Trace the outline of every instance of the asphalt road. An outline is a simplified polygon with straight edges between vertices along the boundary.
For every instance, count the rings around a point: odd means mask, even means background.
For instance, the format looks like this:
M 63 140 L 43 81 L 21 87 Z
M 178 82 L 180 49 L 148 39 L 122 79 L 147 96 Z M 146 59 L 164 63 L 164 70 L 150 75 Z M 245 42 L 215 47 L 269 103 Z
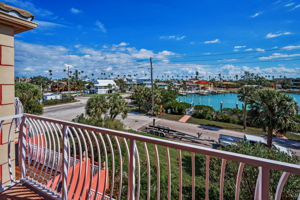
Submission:
M 43 116 L 49 117 L 57 119 L 65 120 L 70 121 L 76 117 L 78 115 L 85 112 L 85 107 L 86 103 L 89 98 L 87 97 L 79 97 L 75 98 L 80 101 L 77 102 L 64 104 L 59 105 L 51 106 L 44 107 L 44 112 Z

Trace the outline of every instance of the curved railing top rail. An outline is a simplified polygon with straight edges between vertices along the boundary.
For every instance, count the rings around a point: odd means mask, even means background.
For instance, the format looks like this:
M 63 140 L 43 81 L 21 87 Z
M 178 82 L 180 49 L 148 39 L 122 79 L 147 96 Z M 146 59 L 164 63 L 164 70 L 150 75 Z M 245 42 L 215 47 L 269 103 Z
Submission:
M 157 138 L 139 135 L 126 132 L 97 127 L 89 125 L 82 124 L 61 120 L 29 114 L 25 113 L 11 116 L 1 117 L 0 122 L 2 121 L 24 117 L 26 117 L 55 123 L 59 123 L 63 125 L 72 127 L 85 129 L 91 131 L 100 132 L 106 134 L 125 138 L 134 140 L 168 147 L 201 154 L 233 161 L 245 163 L 256 166 L 260 166 L 272 169 L 285 171 L 300 175 L 300 165 L 287 163 L 278 161 L 250 156 L 242 154 L 235 153 L 219 150 L 203 147 L 190 144 L 176 142 L 168 140 Z
M 182 150 L 197 153 L 220 158 L 228 160 L 240 162 L 245 163 L 256 166 L 260 166 L 272 169 L 286 171 L 284 172 L 289 172 L 300 175 L 300 165 L 292 164 L 278 161 L 250 156 L 242 154 L 235 153 L 219 150 L 203 147 L 198 146 L 190 144 L 176 142 L 168 140 L 157 138 L 139 135 L 126 132 L 97 127 L 88 125 L 82 124 L 61 120 L 54 119 L 30 114 L 25 114 L 22 116 L 26 117 L 42 120 L 55 123 L 59 123 L 63 125 L 78 128 L 82 128 L 91 131 L 99 132 L 110 135 L 117 136 L 134 140 L 168 147 Z

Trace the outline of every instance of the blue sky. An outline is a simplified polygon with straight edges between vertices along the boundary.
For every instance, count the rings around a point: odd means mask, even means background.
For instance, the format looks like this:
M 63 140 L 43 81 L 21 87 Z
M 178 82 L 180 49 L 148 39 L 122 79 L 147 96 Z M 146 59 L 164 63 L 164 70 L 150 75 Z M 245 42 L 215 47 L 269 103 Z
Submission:
M 203 78 L 213 77 L 220 73 L 226 77 L 232 77 L 236 74 L 241 74 L 245 71 L 250 71 L 261 75 L 290 76 L 294 77 L 300 74 L 300 0 L 255 0 L 247 1 L 187 0 L 183 1 L 175 0 L 166 0 L 162 1 L 154 0 L 127 0 L 101 1 L 69 1 L 45 0 L 41 1 L 33 0 L 3 0 L 9 4 L 31 11 L 36 16 L 34 21 L 40 24 L 35 30 L 20 34 L 16 36 L 16 76 L 47 75 L 49 68 L 53 70 L 54 77 L 64 77 L 63 69 L 67 66 L 75 69 L 84 70 L 86 76 L 95 73 L 98 78 L 103 71 L 114 75 L 138 74 L 139 77 L 149 76 L 149 57 L 153 56 L 155 76 L 181 77 L 194 75 L 197 70 Z

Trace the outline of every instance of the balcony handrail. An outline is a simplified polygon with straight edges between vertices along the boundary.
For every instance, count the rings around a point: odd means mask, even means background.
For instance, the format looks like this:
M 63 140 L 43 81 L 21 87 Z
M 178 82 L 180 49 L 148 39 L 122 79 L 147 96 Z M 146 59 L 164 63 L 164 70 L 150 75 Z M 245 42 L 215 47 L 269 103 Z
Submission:
M 146 157 L 147 169 L 147 199 L 151 198 L 151 172 L 149 154 L 147 144 L 154 145 L 154 150 L 156 170 L 156 198 L 160 199 L 161 192 L 160 188 L 161 178 L 161 171 L 160 154 L 158 150 L 158 146 L 165 148 L 166 154 L 168 173 L 168 199 L 171 199 L 172 189 L 172 172 L 169 148 L 176 150 L 178 154 L 179 186 L 179 199 L 183 198 L 183 164 L 181 151 L 191 153 L 192 171 L 192 180 L 191 184 L 192 192 L 192 200 L 195 200 L 195 165 L 195 155 L 200 154 L 206 156 L 205 161 L 205 199 L 209 200 L 210 176 L 210 161 L 211 157 L 221 158 L 222 162 L 220 167 L 219 196 L 222 200 L 224 195 L 225 170 L 227 161 L 234 161 L 239 163 L 236 179 L 235 192 L 235 199 L 239 200 L 239 198 L 243 169 L 245 165 L 250 165 L 258 167 L 259 171 L 257 178 L 255 190 L 254 199 L 269 199 L 270 170 L 274 170 L 283 171 L 278 183 L 275 196 L 276 200 L 280 200 L 283 188 L 291 174 L 296 174 L 300 175 L 300 165 L 287 163 L 283 162 L 219 150 L 204 147 L 136 134 L 88 125 L 29 114 L 24 114 L 4 117 L 0 118 L 0 132 L 4 121 L 9 120 L 21 121 L 21 126 L 11 123 L 8 138 L 10 138 L 12 127 L 16 127 L 15 131 L 19 131 L 19 164 L 21 164 L 21 180 L 34 183 L 36 185 L 40 185 L 42 190 L 46 190 L 50 194 L 57 196 L 64 200 L 80 197 L 84 198 L 91 194 L 93 190 L 104 194 L 102 200 L 106 195 L 111 198 L 117 196 L 120 200 L 122 195 L 122 180 L 124 169 L 122 166 L 127 157 L 128 182 L 127 180 L 127 195 L 130 200 L 139 199 L 140 195 L 141 171 L 141 166 L 139 149 L 144 147 L 144 152 Z M 114 150 L 118 152 L 120 161 L 119 174 L 119 191 L 114 191 L 116 167 Z M 75 159 L 79 155 L 79 165 L 71 161 L 72 155 Z M 61 169 L 59 173 L 53 164 L 57 161 Z M 49 151 L 58 151 L 58 157 L 56 153 L 52 155 Z M 121 149 L 119 139 L 122 141 L 124 149 Z M 9 162 L 11 156 L 9 150 L 8 154 Z M 49 182 L 46 177 L 53 177 Z M 14 179 L 11 172 L 11 181 L 15 180 Z M 111 138 L 115 141 L 113 146 Z M 101 170 L 101 164 L 105 165 Z M 99 195 L 93 195 L 95 199 Z M 52 162 L 51 167 L 47 165 Z M 123 161 L 123 152 L 125 156 Z M 108 159 L 111 161 L 110 165 Z
M 98 127 L 93 126 L 79 123 L 62 120 L 53 119 L 53 118 L 39 116 L 25 113 L 24 116 L 36 119 L 49 121 L 55 123 L 60 123 L 66 126 L 74 127 L 79 128 L 83 128 L 90 131 L 95 131 L 110 135 L 121 137 L 134 140 L 163 146 L 182 150 L 197 153 L 220 158 L 233 161 L 250 164 L 250 165 L 266 167 L 269 168 L 288 172 L 300 175 L 300 165 L 262 158 L 260 158 L 243 154 L 236 153 L 220 150 L 213 149 L 205 147 L 198 146 L 191 144 L 181 143 L 168 140 L 135 134 L 132 134 L 127 132 Z

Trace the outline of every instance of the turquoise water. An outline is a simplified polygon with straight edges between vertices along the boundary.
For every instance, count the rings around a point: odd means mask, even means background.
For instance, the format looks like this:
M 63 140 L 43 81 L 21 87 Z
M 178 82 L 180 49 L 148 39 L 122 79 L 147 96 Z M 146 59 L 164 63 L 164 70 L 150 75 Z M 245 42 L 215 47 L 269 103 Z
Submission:
M 220 108 L 220 103 L 223 102 L 223 108 L 235 108 L 237 104 L 240 110 L 242 107 L 243 102 L 238 101 L 237 94 L 233 93 L 227 93 L 225 94 L 217 94 L 205 95 L 193 94 L 189 94 L 185 96 L 180 96 L 176 99 L 179 101 L 186 102 L 195 105 L 205 105 L 212 106 L 215 110 L 219 110 Z M 288 94 L 293 97 L 298 104 L 299 106 L 300 104 L 300 94 Z

